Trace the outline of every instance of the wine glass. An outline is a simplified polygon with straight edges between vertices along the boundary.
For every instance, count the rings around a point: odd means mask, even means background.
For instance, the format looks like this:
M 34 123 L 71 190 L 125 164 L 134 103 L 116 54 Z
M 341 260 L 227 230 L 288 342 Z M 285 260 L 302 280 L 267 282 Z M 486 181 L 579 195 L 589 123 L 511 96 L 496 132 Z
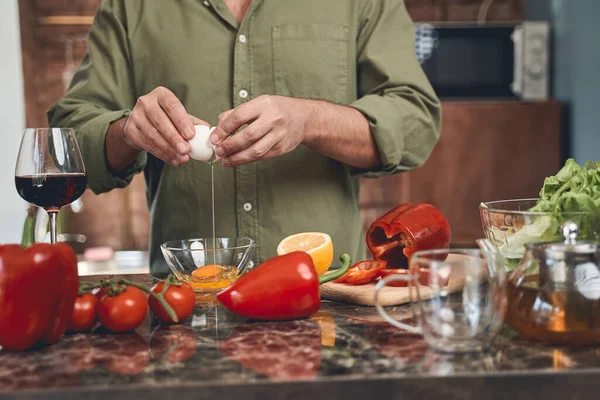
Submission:
M 72 203 L 84 194 L 87 184 L 87 177 L 81 151 L 74 130 L 69 128 L 29 128 L 24 131 L 21 142 L 15 170 L 15 185 L 20 196 L 29 203 L 45 209 L 49 216 L 50 222 L 51 243 L 55 243 L 57 234 L 56 217 L 61 208 Z

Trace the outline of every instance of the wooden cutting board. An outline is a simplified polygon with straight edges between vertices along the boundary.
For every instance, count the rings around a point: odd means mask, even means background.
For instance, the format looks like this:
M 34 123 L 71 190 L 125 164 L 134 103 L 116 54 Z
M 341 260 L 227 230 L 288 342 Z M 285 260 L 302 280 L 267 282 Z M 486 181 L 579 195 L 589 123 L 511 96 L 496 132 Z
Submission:
M 363 285 L 353 285 L 331 282 L 321 285 L 321 297 L 326 300 L 330 300 L 343 302 L 367 306 L 375 306 L 375 286 L 379 280 Z M 389 287 L 385 286 L 380 292 L 379 299 L 382 306 L 394 306 L 409 303 L 411 296 L 411 289 L 416 296 L 415 288 L 403 287 Z M 461 276 L 455 276 L 451 275 L 446 290 L 451 293 L 456 292 L 462 289 L 464 285 L 464 278 Z M 430 299 L 433 294 L 431 288 L 420 286 L 420 295 L 422 300 Z M 456 255 L 450 255 L 447 261 L 459 261 L 469 257 Z

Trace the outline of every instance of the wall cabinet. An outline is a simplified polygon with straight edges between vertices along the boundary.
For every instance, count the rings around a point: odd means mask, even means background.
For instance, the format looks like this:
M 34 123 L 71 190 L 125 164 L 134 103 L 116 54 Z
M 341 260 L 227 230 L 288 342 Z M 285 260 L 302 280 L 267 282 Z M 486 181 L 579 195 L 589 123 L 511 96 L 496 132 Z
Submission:
M 543 102 L 449 102 L 443 104 L 442 136 L 424 166 L 416 170 L 376 180 L 363 180 L 361 187 L 361 206 L 364 226 L 368 226 L 374 217 L 403 202 L 425 202 L 433 204 L 446 215 L 452 226 L 452 242 L 453 246 L 470 245 L 483 234 L 479 218 L 478 205 L 483 201 L 530 197 L 537 197 L 546 176 L 554 175 L 561 166 L 561 105 L 555 101 Z

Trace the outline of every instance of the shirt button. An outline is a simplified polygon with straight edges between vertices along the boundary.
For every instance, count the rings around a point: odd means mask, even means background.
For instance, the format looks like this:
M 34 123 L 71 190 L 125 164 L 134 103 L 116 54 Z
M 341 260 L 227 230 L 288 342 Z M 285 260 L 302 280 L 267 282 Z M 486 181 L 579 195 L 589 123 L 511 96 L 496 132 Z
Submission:
M 248 92 L 245 90 L 243 89 L 239 91 L 239 97 L 244 99 L 248 97 Z
M 248 202 L 243 204 L 243 210 L 247 212 L 251 211 L 252 210 L 252 206 L 250 202 L 249 204 Z
M 203 3 L 206 7 L 210 7 L 210 5 L 209 1 L 205 0 L 203 2 Z
M 240 34 L 242 35 L 239 35 L 239 40 L 241 43 L 245 43 L 247 42 L 247 38 L 244 34 Z
M 254 267 L 254 263 L 251 259 L 248 263 L 248 268 L 252 268 Z

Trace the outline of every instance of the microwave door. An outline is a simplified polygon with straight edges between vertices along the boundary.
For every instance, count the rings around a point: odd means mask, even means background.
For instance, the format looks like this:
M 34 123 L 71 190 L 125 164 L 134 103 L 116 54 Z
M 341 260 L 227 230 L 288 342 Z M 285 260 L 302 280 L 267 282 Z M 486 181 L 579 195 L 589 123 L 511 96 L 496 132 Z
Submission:
M 516 98 L 512 86 L 515 76 L 514 68 L 515 58 L 514 43 L 512 37 L 515 27 L 511 26 L 486 27 L 437 27 L 425 24 L 417 26 L 416 43 L 417 55 L 422 63 L 422 67 L 437 94 L 441 98 Z

